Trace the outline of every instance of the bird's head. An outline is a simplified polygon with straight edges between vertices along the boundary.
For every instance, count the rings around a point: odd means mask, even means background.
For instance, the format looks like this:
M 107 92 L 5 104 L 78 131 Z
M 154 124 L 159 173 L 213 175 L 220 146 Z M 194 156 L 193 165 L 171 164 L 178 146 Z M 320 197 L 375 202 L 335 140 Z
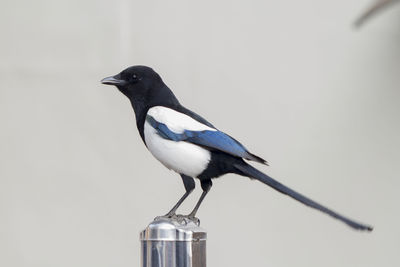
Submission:
M 155 89 L 162 88 L 164 84 L 161 78 L 151 67 L 139 66 L 132 66 L 124 70 L 118 74 L 113 76 L 108 77 L 101 80 L 101 83 L 109 85 L 114 85 L 127 97 L 132 100 L 136 98 L 143 98 L 150 93 Z

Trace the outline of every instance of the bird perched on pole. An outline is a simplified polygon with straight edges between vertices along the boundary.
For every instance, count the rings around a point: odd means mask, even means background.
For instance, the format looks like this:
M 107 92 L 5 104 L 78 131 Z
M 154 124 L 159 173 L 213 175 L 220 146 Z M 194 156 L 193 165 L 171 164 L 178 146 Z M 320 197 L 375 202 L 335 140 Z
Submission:
M 139 133 L 144 143 L 153 156 L 169 169 L 173 170 L 181 176 L 186 192 L 165 216 L 174 217 L 177 209 L 195 188 L 194 178 L 199 178 L 203 192 L 192 212 L 186 216 L 190 219 L 194 219 L 197 211 L 204 198 L 212 186 L 212 179 L 230 173 L 236 174 L 260 181 L 276 190 L 293 198 L 308 206 L 321 211 L 347 224 L 354 229 L 372 231 L 373 227 L 361 224 L 343 216 L 325 207 L 282 184 L 250 165 L 245 161 L 252 161 L 267 165 L 265 160 L 248 151 L 244 146 L 232 137 L 219 130 L 201 116 L 181 105 L 177 98 L 160 77 L 152 68 L 144 66 L 132 66 L 113 76 L 105 78 L 100 82 L 104 84 L 116 86 L 130 101 L 136 116 L 136 122 Z

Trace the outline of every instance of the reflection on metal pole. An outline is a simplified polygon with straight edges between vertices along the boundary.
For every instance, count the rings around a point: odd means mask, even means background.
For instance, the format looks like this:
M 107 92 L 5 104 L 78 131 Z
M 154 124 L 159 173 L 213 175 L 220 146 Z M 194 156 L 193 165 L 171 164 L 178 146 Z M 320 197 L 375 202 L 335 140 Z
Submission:
M 141 248 L 141 267 L 206 267 L 206 240 L 207 234 L 205 230 L 201 228 L 194 222 L 186 218 L 177 216 L 173 218 L 159 217 L 149 224 L 140 234 Z

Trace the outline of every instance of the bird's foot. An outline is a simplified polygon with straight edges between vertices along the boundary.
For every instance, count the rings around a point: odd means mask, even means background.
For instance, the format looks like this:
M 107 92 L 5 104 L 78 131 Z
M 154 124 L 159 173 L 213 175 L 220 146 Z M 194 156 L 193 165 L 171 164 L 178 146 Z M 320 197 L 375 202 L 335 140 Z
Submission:
M 178 218 L 177 218 L 179 222 L 186 224 L 186 225 L 190 223 L 194 223 L 195 225 L 200 226 L 200 219 L 196 217 L 188 215 L 177 215 Z
M 156 221 L 164 219 L 169 220 L 173 220 L 175 215 L 161 215 L 163 216 L 158 216 L 154 218 L 154 221 Z
M 172 220 L 177 222 L 182 225 L 187 225 L 191 223 L 193 223 L 198 226 L 200 226 L 200 219 L 196 217 L 190 215 L 172 214 L 165 214 L 167 215 L 159 216 L 158 216 L 154 219 L 155 221 L 163 219 Z
M 156 220 L 165 219 L 174 219 L 177 215 L 176 216 L 175 212 L 170 212 L 162 216 L 158 216 L 154 218 L 155 222 Z

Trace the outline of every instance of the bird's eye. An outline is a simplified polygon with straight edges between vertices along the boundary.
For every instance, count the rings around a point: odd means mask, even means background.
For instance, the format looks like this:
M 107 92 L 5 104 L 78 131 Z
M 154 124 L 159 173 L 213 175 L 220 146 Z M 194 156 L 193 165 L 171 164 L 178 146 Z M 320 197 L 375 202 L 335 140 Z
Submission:
M 138 80 L 138 78 L 137 74 L 133 74 L 132 77 L 133 80 Z

